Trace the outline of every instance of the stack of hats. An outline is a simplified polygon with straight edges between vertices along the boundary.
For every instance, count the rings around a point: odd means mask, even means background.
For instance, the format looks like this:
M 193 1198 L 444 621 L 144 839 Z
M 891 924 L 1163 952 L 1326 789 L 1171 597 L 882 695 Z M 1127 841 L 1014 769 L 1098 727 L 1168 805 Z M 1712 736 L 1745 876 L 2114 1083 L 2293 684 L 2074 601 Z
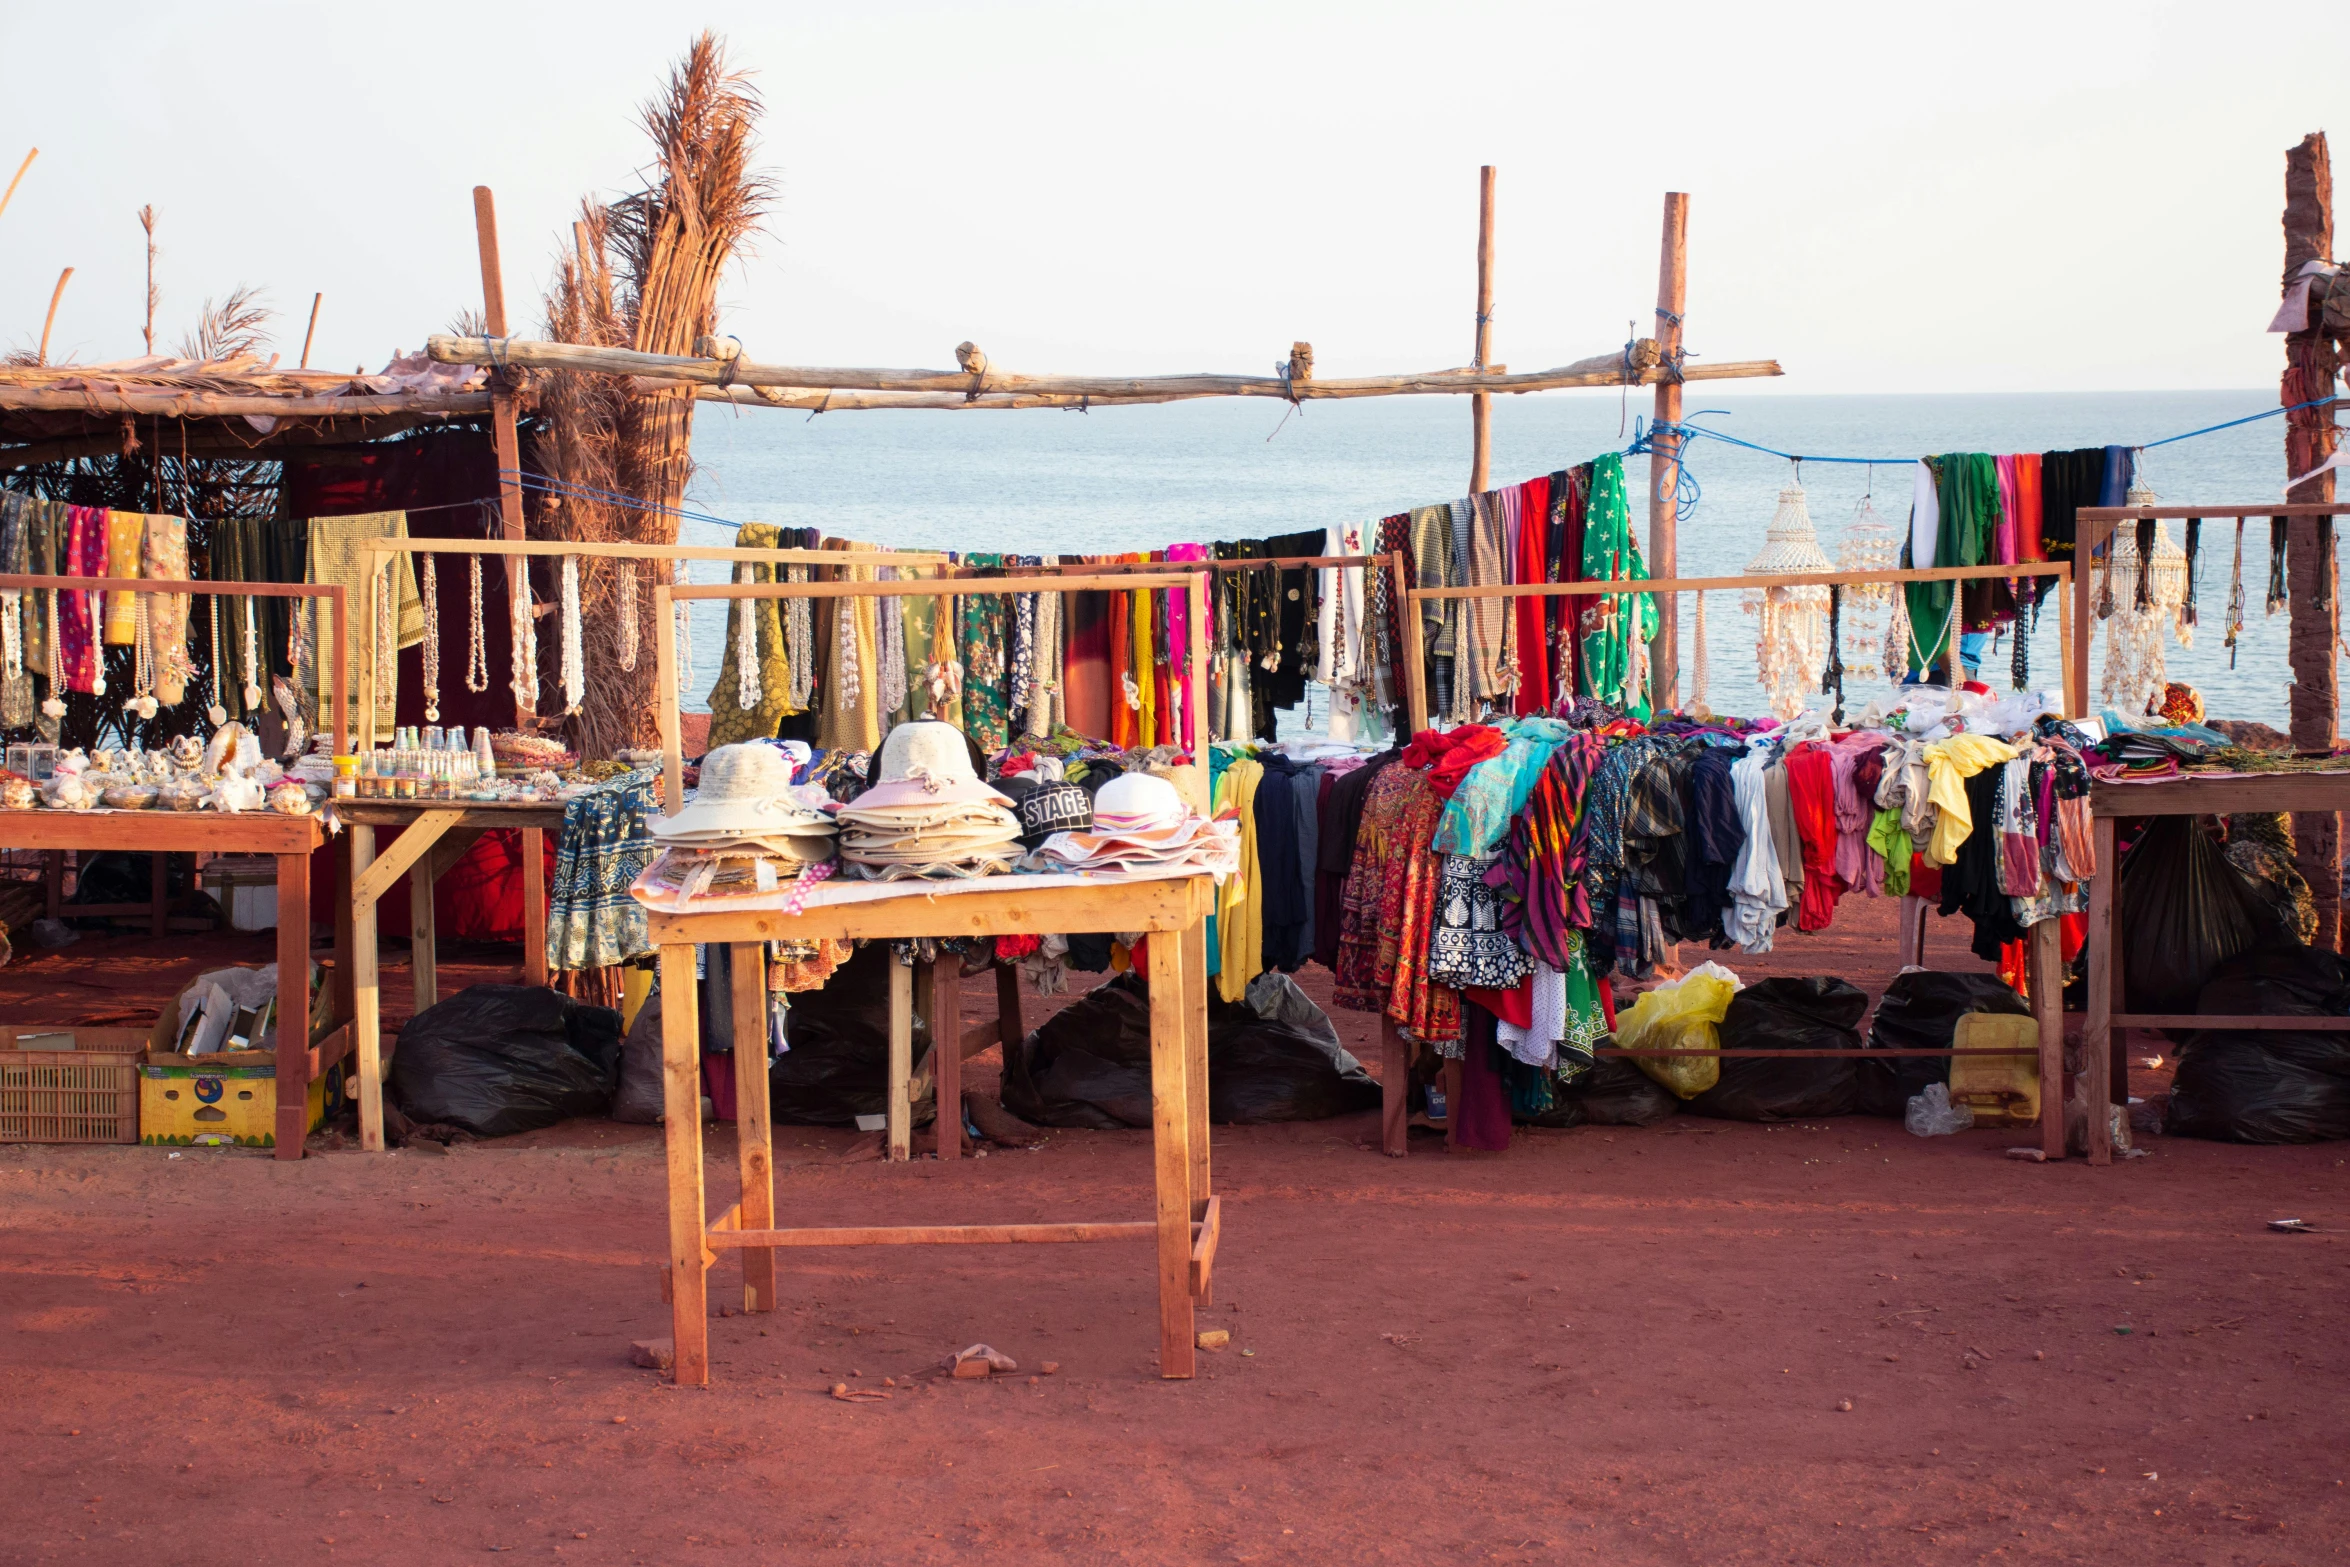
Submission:
M 1038 844 L 1026 863 L 1031 869 L 1053 872 L 1184 872 L 1225 876 L 1238 870 L 1238 824 L 1208 821 L 1186 808 L 1173 782 L 1147 773 L 1127 773 L 1104 783 L 1092 801 L 1089 827 L 1052 832 Z M 1048 792 L 1039 789 L 1031 802 Z M 1025 821 L 1029 801 L 1022 802 Z
M 650 890 L 697 895 L 771 890 L 806 867 L 832 858 L 837 828 L 818 803 L 823 792 L 794 790 L 792 760 L 772 743 L 752 742 L 717 747 L 703 759 L 696 793 L 678 814 L 652 821 L 650 834 L 667 852 L 646 872 L 643 884 Z
M 1008 798 L 978 779 L 962 732 L 947 723 L 925 720 L 897 725 L 883 742 L 876 783 L 838 811 L 841 858 L 849 874 L 876 880 L 967 877 L 1008 872 L 1020 850 L 1021 823 Z

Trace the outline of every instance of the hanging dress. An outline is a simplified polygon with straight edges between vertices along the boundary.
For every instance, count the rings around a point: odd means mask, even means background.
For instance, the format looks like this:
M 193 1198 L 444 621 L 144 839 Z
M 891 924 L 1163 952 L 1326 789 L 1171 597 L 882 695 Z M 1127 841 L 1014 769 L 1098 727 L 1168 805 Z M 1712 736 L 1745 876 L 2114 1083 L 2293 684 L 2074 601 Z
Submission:
M 1594 696 L 1644 723 L 1652 713 L 1645 675 L 1645 649 L 1661 623 L 1651 594 L 1601 596 L 1576 602 L 1589 606 L 1581 611 L 1581 694 Z M 1628 493 L 1620 454 L 1608 453 L 1595 460 L 1585 517 L 1581 577 L 1590 580 L 1646 580 L 1650 574 L 1631 531 Z

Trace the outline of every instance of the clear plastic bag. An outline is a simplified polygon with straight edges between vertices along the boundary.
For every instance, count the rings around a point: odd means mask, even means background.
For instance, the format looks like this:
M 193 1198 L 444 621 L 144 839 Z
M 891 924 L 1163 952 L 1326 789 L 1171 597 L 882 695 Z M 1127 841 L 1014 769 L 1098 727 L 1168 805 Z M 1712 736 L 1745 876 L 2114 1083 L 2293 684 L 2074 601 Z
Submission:
M 1905 1113 L 1905 1127 L 1911 1134 L 1923 1137 L 1946 1135 L 1971 1129 L 1974 1125 L 1974 1111 L 1968 1104 L 1952 1104 L 1946 1083 L 1930 1083 L 1917 1095 L 1908 1100 Z
M 1646 992 L 1619 1015 L 1615 1041 L 1618 1048 L 1645 1050 L 1709 1050 L 1719 1048 L 1718 1028 L 1741 984 L 1734 972 L 1708 961 L 1679 980 Z M 1685 1101 L 1718 1082 L 1722 1066 L 1717 1056 L 1632 1057 L 1643 1072 Z

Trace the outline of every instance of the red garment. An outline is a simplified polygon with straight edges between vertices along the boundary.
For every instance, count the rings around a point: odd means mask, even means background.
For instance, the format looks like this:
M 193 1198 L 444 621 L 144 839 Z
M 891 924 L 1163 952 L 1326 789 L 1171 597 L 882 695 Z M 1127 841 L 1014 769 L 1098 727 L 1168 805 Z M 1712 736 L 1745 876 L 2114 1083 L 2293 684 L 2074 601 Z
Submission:
M 1470 769 L 1506 749 L 1507 740 L 1496 727 L 1467 723 L 1448 731 L 1424 730 L 1414 736 L 1402 759 L 1405 766 L 1427 770 L 1439 798 L 1448 801 Z
M 1132 749 L 1151 742 L 1137 740 L 1139 712 L 1127 701 L 1126 688 L 1132 679 L 1134 663 L 1130 645 L 1132 620 L 1131 594 L 1113 592 L 1109 596 L 1109 697 L 1110 719 L 1108 738 L 1121 749 Z
M 1454 1102 L 1448 1106 L 1450 1142 L 1455 1147 L 1498 1152 L 1508 1149 L 1511 1133 L 1511 1115 L 1506 1087 L 1492 1060 L 1498 1047 L 1494 1015 L 1479 1007 L 1464 1008 L 1465 1041 Z
M 1941 894 L 1941 880 L 1942 868 L 1926 861 L 1922 854 L 1912 850 L 1909 889 L 1912 896 L 1938 902 Z
M 1000 935 L 994 938 L 996 957 L 998 961 L 1015 961 L 1033 954 L 1040 950 L 1041 942 L 1040 937 L 1030 934 Z
M 1796 923 L 1799 931 L 1811 932 L 1825 929 L 1832 923 L 1836 902 L 1848 886 L 1834 871 L 1837 836 L 1832 761 L 1825 747 L 1810 743 L 1793 748 L 1787 759 L 1790 801 L 1803 851 L 1804 879 Z
M 1519 680 L 1513 709 L 1521 716 L 1545 712 L 1550 705 L 1552 686 L 1547 644 L 1546 600 L 1536 595 L 1512 599 Z M 1520 486 L 1520 518 L 1516 549 L 1516 584 L 1541 583 L 1545 578 L 1551 480 L 1547 475 L 1524 481 Z
M 1511 989 L 1466 988 L 1461 992 L 1464 1000 L 1475 1002 L 1502 1020 L 1522 1029 L 1532 1027 L 1531 994 L 1532 980 L 1530 976 Z

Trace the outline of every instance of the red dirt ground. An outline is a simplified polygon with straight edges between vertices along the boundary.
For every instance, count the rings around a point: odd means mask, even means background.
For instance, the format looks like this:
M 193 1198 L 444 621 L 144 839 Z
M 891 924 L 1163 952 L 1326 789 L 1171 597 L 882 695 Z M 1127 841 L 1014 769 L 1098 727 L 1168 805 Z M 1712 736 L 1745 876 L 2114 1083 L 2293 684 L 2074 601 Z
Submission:
M 449 1152 L 320 1153 L 300 1164 L 213 1150 L 0 1148 L 0 1562 L 449 1561 L 497 1551 L 587 1563 L 856 1559 L 939 1564 L 984 1553 L 1054 1561 L 2109 1562 L 2271 1564 L 2341 1561 L 2349 1535 L 2344 1149 L 2250 1149 L 2150 1138 L 2151 1156 L 2103 1170 L 2004 1161 L 2014 1131 L 1921 1141 L 1878 1119 L 1758 1127 L 1681 1117 L 1657 1129 L 1530 1132 L 1505 1156 L 1378 1158 L 1370 1119 L 1216 1132 L 1227 1225 L 1211 1312 L 1235 1337 L 1189 1384 L 1158 1381 L 1147 1248 L 915 1248 L 793 1256 L 778 1313 L 713 1322 L 714 1386 L 681 1392 L 626 1362 L 630 1340 L 668 1332 L 653 1265 L 663 1246 L 659 1130 L 589 1122 Z M 1150 1165 L 1145 1133 L 1054 1132 L 1046 1148 L 945 1166 L 842 1163 L 848 1134 L 785 1127 L 777 1142 L 783 1223 L 1146 1216 Z M 0 1016 L 58 1021 L 134 1007 L 173 976 L 131 964 L 135 944 L 89 941 L 0 970 Z M 1893 940 L 1885 907 L 1858 904 L 1835 930 L 1739 972 L 1838 972 L 1881 989 Z M 1016 1356 L 1022 1371 L 990 1382 L 939 1381 L 926 1368 L 976 1339 Z M 712 1205 L 732 1201 L 730 1137 L 711 1138 Z M 913 1377 L 884 1401 L 840 1403 L 826 1389 Z M 1938 926 L 1931 956 L 1955 963 L 1964 942 Z M 731 1263 L 716 1269 L 713 1299 L 734 1300 Z M 2321 1233 L 2268 1233 L 2287 1214 Z

